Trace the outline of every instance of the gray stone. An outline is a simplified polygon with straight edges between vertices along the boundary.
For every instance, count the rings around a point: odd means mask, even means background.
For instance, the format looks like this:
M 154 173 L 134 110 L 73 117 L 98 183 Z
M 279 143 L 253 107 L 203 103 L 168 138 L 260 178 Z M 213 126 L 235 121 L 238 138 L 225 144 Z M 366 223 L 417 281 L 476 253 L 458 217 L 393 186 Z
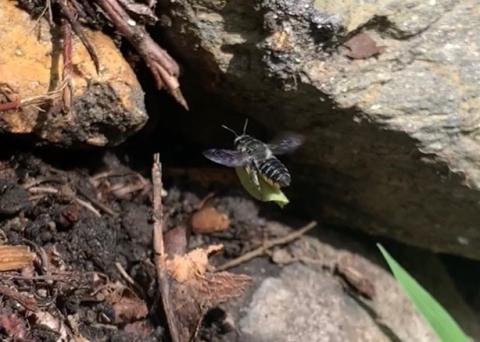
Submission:
M 261 342 L 272 341 L 436 341 L 433 332 L 411 303 L 389 271 L 378 250 L 369 243 L 352 239 L 335 231 L 318 228 L 309 235 L 305 235 L 288 245 L 276 247 L 271 254 L 271 263 L 263 258 L 253 259 L 242 265 L 238 271 L 250 275 L 254 280 L 249 294 L 222 307 L 233 324 L 238 335 L 237 341 Z M 458 292 L 457 286 L 462 280 L 452 278 L 436 254 L 413 247 L 392 244 L 388 248 L 390 252 L 427 291 L 433 295 L 458 322 L 467 335 L 476 341 L 480 339 L 480 324 L 478 310 Z M 269 221 L 263 229 L 268 236 L 284 236 L 294 230 L 290 226 L 274 221 Z M 231 341 L 227 338 L 221 341 Z
M 160 1 L 162 13 L 170 15 L 171 25 L 165 33 L 178 54 L 196 72 L 195 77 L 213 97 L 221 99 L 238 112 L 250 116 L 273 131 L 288 129 L 305 133 L 307 144 L 295 157 L 297 167 L 293 167 L 293 183 L 289 191 L 293 205 L 316 215 L 321 214 L 324 222 L 352 227 L 374 234 L 380 234 L 437 251 L 453 253 L 480 259 L 480 193 L 480 147 L 478 133 L 480 106 L 480 30 L 479 0 L 340 1 L 320 0 L 313 1 L 177 0 L 173 2 Z M 384 51 L 375 57 L 353 60 L 347 58 L 341 43 L 358 32 L 367 33 Z M 216 127 L 229 120 L 218 114 L 211 116 L 209 126 Z M 202 140 L 212 139 L 208 133 Z
M 394 304 L 394 310 L 390 309 L 390 315 L 380 322 L 372 318 L 362 306 L 345 292 L 338 280 L 325 272 L 315 271 L 299 264 L 294 264 L 284 268 L 279 277 L 266 278 L 255 292 L 244 317 L 240 321 L 239 326 L 245 340 L 260 342 L 274 341 L 281 342 L 312 341 L 320 342 L 325 341 L 389 341 L 393 339 L 424 341 L 435 341 L 435 339 L 422 322 L 411 306 L 393 286 L 389 295 L 390 304 Z M 398 332 L 391 330 L 385 322 L 395 316 L 403 318 L 403 325 Z

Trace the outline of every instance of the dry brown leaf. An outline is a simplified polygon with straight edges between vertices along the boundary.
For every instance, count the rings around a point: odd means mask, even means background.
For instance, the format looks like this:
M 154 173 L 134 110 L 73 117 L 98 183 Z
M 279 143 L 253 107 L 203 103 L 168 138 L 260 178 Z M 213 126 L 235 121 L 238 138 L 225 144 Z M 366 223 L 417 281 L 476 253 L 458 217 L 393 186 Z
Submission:
M 208 255 L 214 252 L 217 252 L 223 249 L 223 245 L 212 245 L 205 248 L 198 248 L 193 250 L 187 254 L 182 256 L 176 255 L 171 259 L 166 261 L 166 264 L 169 275 L 178 282 L 182 283 L 196 278 L 197 277 L 202 276 L 206 273 L 208 264 Z
M 235 274 L 227 272 L 213 273 L 208 272 L 203 276 L 192 279 L 183 283 L 179 283 L 172 279 L 170 286 L 170 292 L 173 305 L 173 309 L 176 319 L 176 325 L 180 336 L 179 341 L 192 341 L 195 337 L 202 319 L 206 312 L 222 303 L 242 294 L 252 279 L 245 275 Z
M 223 231 L 229 227 L 230 223 L 230 219 L 225 213 L 221 212 L 215 208 L 210 206 L 205 206 L 192 214 L 191 220 L 191 226 L 193 231 L 197 233 L 209 233 Z
M 371 276 L 366 272 L 366 268 L 361 264 L 361 259 L 354 254 L 348 254 L 343 257 L 337 262 L 335 270 L 345 281 L 349 286 L 354 291 L 368 299 L 373 299 L 376 293 L 375 286 L 371 279 Z
M 122 324 L 139 320 L 145 318 L 148 314 L 148 307 L 144 301 L 137 297 L 124 297 L 119 301 L 113 305 L 114 315 L 115 315 L 114 322 L 116 324 Z
M 175 320 L 175 324 L 178 330 L 180 341 L 186 341 L 193 340 L 197 332 L 200 323 L 205 313 L 210 309 L 234 297 L 241 295 L 251 280 L 249 276 L 225 272 L 213 273 L 208 271 L 208 255 L 222 249 L 223 245 L 212 245 L 205 248 L 198 248 L 182 256 L 177 255 L 172 259 L 166 260 L 166 266 L 169 277 L 169 286 L 170 300 L 173 306 Z
M 382 53 L 386 48 L 382 46 L 378 46 L 376 42 L 365 32 L 362 32 L 357 34 L 351 38 L 343 44 L 348 50 L 345 54 L 349 57 L 353 59 L 365 59 L 376 55 Z
M 34 255 L 27 246 L 23 246 L 19 245 L 15 246 L 7 245 L 2 245 L 0 248 L 0 271 L 8 271 L 20 269 L 33 265 L 33 261 Z
M 145 318 L 148 314 L 148 308 L 145 302 L 141 299 L 131 290 L 119 282 L 115 282 L 106 285 L 102 291 L 102 294 L 106 302 L 112 306 L 114 313 L 114 324 L 125 324 Z
M 25 341 L 26 339 L 27 333 L 26 329 L 25 322 L 21 319 L 14 313 L 10 314 L 2 313 L 0 316 L 0 329 L 4 331 L 7 335 L 15 341 Z

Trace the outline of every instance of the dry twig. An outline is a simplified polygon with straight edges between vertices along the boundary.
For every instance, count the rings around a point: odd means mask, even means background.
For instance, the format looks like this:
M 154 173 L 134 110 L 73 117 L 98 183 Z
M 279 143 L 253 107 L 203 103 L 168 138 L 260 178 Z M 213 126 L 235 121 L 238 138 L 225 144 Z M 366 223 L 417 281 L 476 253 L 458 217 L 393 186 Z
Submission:
M 37 301 L 33 297 L 29 297 L 25 295 L 20 293 L 16 290 L 12 288 L 10 288 L 6 286 L 0 286 L 0 295 L 2 295 L 13 299 L 23 306 L 26 309 L 35 313 L 38 309 Z
M 69 112 L 72 105 L 73 92 L 72 77 L 72 64 L 73 42 L 72 34 L 71 29 L 71 24 L 62 18 L 63 47 L 63 67 L 62 80 L 65 84 L 63 91 L 63 109 L 65 113 Z
M 155 79 L 158 89 L 166 88 L 170 93 L 182 106 L 188 110 L 188 105 L 180 89 L 178 80 L 179 72 L 179 66 L 172 57 L 153 40 L 143 26 L 139 25 L 136 21 L 131 18 L 117 0 L 97 0 L 97 2 L 106 13 L 110 20 L 119 32 L 135 47 L 137 51 L 142 57 L 152 73 Z
M 80 24 L 76 17 L 77 16 L 75 10 L 71 8 L 70 3 L 69 5 L 69 0 L 60 0 L 56 2 L 60 5 L 62 13 L 70 24 L 75 33 L 79 38 L 89 54 L 95 66 L 97 72 L 99 72 L 100 68 L 99 60 L 94 48 L 84 33 Z
M 155 264 L 157 272 L 157 279 L 163 307 L 167 321 L 172 342 L 180 342 L 179 335 L 171 302 L 170 301 L 170 293 L 168 277 L 166 265 L 166 256 L 163 237 L 163 208 L 161 195 L 163 186 L 162 183 L 162 175 L 160 159 L 160 155 L 158 153 L 154 155 L 154 160 L 152 170 L 153 196 L 153 217 L 154 221 L 153 232 L 153 244 L 155 255 Z
M 259 247 L 236 258 L 227 262 L 220 266 L 216 268 L 216 271 L 220 271 L 228 269 L 237 266 L 250 260 L 254 258 L 262 255 L 266 253 L 268 249 L 277 246 L 287 244 L 299 238 L 307 232 L 315 227 L 317 224 L 314 220 L 304 227 L 285 236 L 266 241 L 266 242 Z

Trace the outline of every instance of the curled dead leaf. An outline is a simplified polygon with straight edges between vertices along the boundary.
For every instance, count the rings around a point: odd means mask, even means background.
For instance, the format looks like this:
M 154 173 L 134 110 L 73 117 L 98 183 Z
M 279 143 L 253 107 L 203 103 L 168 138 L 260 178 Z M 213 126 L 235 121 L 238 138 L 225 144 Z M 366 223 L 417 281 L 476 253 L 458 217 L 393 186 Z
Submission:
M 240 274 L 235 274 L 227 272 L 219 272 L 215 273 L 208 271 L 208 254 L 222 249 L 223 245 L 213 245 L 206 248 L 198 248 L 183 256 L 176 256 L 171 260 L 167 260 L 167 269 L 170 276 L 169 285 L 170 300 L 173 305 L 173 315 L 175 318 L 175 323 L 179 336 L 179 340 L 184 341 L 194 340 L 200 323 L 203 317 L 208 310 L 230 299 L 241 295 L 250 282 L 250 277 Z
M 367 272 L 365 267 L 361 263 L 361 259 L 357 257 L 354 253 L 353 255 L 347 255 L 343 257 L 338 261 L 336 265 L 335 270 L 345 281 L 349 287 L 359 294 L 368 299 L 372 299 L 376 296 L 376 291 L 375 286 L 371 279 L 371 275 Z
M 206 206 L 193 213 L 191 220 L 191 226 L 193 231 L 197 233 L 209 233 L 223 231 L 229 227 L 230 223 L 230 219 L 225 213 L 221 212 L 215 208 L 210 206 Z
M 113 283 L 107 284 L 102 292 L 106 302 L 112 306 L 114 315 L 114 324 L 123 324 L 133 322 L 145 318 L 148 314 L 148 308 L 145 302 L 141 299 L 131 290 L 120 283 Z
M 178 282 L 182 283 L 193 279 L 197 277 L 202 276 L 206 273 L 208 264 L 208 255 L 214 252 L 217 252 L 223 249 L 223 245 L 212 245 L 205 248 L 199 248 L 195 249 L 183 256 L 175 255 L 173 259 L 165 261 L 169 275 Z
M 145 318 L 148 314 L 148 309 L 146 303 L 137 297 L 122 297 L 118 302 L 113 305 L 114 315 L 114 323 L 118 324 L 122 324 L 139 320 Z

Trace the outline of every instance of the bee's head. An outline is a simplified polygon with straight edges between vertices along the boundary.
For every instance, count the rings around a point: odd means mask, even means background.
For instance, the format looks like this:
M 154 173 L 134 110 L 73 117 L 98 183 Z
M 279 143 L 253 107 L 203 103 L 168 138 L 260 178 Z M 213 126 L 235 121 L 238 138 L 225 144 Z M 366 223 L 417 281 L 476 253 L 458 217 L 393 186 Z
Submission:
M 241 138 L 242 138 L 246 135 L 246 131 L 248 123 L 248 118 L 247 118 L 244 125 L 242 134 L 240 135 L 234 130 L 225 125 L 222 125 L 221 127 L 231 132 L 235 135 L 235 138 L 234 143 L 237 144 Z

